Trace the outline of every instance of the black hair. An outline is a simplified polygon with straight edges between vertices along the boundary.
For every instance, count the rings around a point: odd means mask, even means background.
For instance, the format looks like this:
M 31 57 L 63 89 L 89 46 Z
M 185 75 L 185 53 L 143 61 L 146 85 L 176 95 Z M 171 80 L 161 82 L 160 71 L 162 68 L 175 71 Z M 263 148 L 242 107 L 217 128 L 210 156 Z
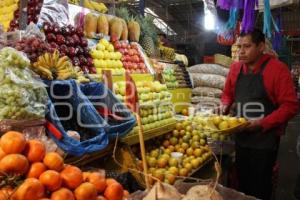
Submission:
M 265 43 L 265 36 L 261 30 L 256 28 L 253 31 L 245 33 L 246 32 L 242 32 L 240 35 L 240 37 L 242 37 L 250 35 L 253 43 L 255 43 L 257 45 L 261 43 L 261 42 Z

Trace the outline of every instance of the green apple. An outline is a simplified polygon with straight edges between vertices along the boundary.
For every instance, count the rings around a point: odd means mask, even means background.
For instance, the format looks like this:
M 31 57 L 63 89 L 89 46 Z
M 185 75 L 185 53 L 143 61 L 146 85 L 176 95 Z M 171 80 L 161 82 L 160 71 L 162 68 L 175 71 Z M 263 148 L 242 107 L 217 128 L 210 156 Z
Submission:
M 107 48 L 108 51 L 110 52 L 114 52 L 114 46 L 111 44 L 109 44 Z
M 119 52 L 116 52 L 116 58 L 117 60 L 121 60 L 122 56 L 123 55 Z
M 103 51 L 105 50 L 105 45 L 101 43 L 98 43 L 96 46 L 97 51 L 98 50 Z

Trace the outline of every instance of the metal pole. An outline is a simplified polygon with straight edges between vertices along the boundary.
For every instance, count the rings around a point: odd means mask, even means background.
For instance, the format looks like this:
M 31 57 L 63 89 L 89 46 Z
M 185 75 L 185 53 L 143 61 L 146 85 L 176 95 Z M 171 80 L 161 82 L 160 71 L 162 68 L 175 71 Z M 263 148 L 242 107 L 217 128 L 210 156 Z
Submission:
M 22 0 L 21 2 L 20 0 L 19 11 L 19 29 L 21 30 L 25 30 L 27 26 L 27 10 L 28 0 Z
M 144 13 L 145 9 L 145 1 L 147 0 L 140 0 L 139 3 L 139 11 L 142 16 L 144 16 L 145 12 Z

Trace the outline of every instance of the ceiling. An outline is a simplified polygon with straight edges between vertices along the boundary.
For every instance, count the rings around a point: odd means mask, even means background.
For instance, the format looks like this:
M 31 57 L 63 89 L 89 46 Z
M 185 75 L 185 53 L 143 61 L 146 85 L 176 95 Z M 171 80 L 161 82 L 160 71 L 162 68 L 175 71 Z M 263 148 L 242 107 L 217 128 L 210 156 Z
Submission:
M 157 14 L 170 28 L 174 30 L 178 34 L 175 36 L 169 36 L 169 38 L 177 43 L 193 43 L 202 39 L 203 41 L 203 36 L 210 37 L 216 36 L 211 32 L 207 32 L 204 28 L 203 24 L 204 18 L 204 8 L 203 0 L 145 0 L 145 8 L 149 8 Z M 282 9 L 283 17 L 283 25 L 288 23 L 292 26 L 296 27 L 300 27 L 300 24 L 295 26 L 295 16 L 291 20 L 288 16 L 292 15 L 290 13 L 295 14 L 296 18 L 297 23 L 300 23 L 299 14 L 294 13 L 299 13 L 299 5 L 294 5 L 286 8 Z M 226 22 L 228 17 L 228 12 L 217 8 L 218 17 L 218 21 Z M 131 8 L 137 11 L 139 10 L 139 0 L 131 0 Z M 293 21 L 293 23 L 290 23 L 289 22 Z

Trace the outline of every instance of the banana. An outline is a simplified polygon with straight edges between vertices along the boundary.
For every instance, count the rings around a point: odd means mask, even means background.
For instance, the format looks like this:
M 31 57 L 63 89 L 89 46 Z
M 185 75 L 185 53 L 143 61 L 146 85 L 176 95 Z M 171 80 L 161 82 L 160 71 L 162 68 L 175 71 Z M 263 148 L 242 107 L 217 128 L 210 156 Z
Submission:
M 38 58 L 37 62 L 35 62 L 32 66 L 34 71 L 41 75 L 42 77 L 47 79 L 52 80 L 56 78 L 60 80 L 65 80 L 71 78 L 77 78 L 78 76 L 72 64 L 67 56 L 59 57 L 59 53 L 60 52 L 56 51 L 54 53 L 50 54 L 51 53 L 46 53 Z
M 69 58 L 67 56 L 63 56 L 65 57 L 60 58 L 56 64 L 56 67 L 59 68 L 62 66 L 64 66 L 68 61 L 69 63 Z
M 74 77 L 74 73 L 73 72 L 70 72 L 66 73 L 60 73 L 56 75 L 58 75 L 57 78 L 59 80 L 64 80 Z
M 92 1 L 90 1 L 90 2 L 96 11 L 97 11 L 101 13 L 106 13 L 108 9 L 107 8 L 105 5 L 105 4 Z
M 95 9 L 89 0 L 84 0 L 84 7 L 89 9 L 94 10 Z
M 46 67 L 38 66 L 36 69 L 37 72 L 49 80 L 53 80 L 52 72 L 48 69 Z

